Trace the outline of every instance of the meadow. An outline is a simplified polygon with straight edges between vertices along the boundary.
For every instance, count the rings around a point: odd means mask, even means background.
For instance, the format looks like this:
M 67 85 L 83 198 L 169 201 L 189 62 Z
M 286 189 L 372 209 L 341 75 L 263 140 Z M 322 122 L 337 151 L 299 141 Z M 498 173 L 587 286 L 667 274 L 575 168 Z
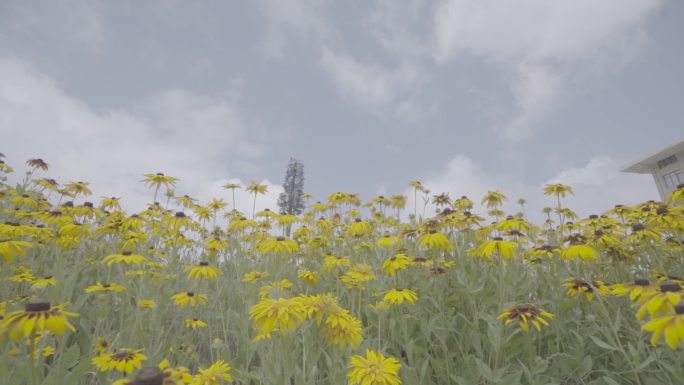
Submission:
M 274 209 L 242 213 L 231 209 L 231 190 L 246 188 L 257 199 L 265 185 L 226 185 L 226 198 L 203 202 L 167 192 L 178 180 L 161 172 L 141 175 L 150 190 L 149 208 L 133 214 L 124 210 L 118 197 L 95 198 L 86 182 L 58 182 L 49 178 L 48 165 L 40 159 L 29 159 L 30 173 L 15 177 L 11 165 L 0 159 L 0 308 L 0 384 L 72 384 L 103 385 L 332 384 L 390 385 L 447 384 L 517 384 L 656 385 L 681 383 L 684 373 L 681 345 L 684 338 L 684 244 L 684 186 L 680 186 L 667 201 L 615 206 L 583 219 L 562 203 L 573 188 L 556 183 L 543 189 L 557 204 L 544 210 L 547 220 L 531 224 L 522 213 L 503 212 L 504 193 L 492 190 L 483 197 L 452 197 L 446 192 L 431 196 L 419 181 L 409 182 L 417 198 L 429 200 L 438 210 L 425 215 L 421 207 L 406 207 L 407 196 L 377 197 L 364 202 L 355 193 L 335 192 L 317 202 L 306 195 L 307 207 L 301 215 L 278 214 Z

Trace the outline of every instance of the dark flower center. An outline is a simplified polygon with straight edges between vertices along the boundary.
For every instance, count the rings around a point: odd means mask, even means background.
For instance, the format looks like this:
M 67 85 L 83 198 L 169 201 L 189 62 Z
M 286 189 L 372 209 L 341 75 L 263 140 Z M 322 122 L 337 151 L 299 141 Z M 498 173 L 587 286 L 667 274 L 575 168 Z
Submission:
M 146 368 L 141 370 L 135 378 L 133 384 L 138 385 L 163 385 L 164 379 L 164 373 L 160 369 L 156 368 Z
M 660 291 L 664 293 L 667 292 L 677 292 L 681 291 L 681 287 L 677 284 L 672 282 L 667 282 L 660 285 Z
M 30 302 L 25 305 L 25 311 L 30 312 L 37 312 L 46 311 L 50 310 L 50 303 L 46 301 L 38 301 L 34 302 Z

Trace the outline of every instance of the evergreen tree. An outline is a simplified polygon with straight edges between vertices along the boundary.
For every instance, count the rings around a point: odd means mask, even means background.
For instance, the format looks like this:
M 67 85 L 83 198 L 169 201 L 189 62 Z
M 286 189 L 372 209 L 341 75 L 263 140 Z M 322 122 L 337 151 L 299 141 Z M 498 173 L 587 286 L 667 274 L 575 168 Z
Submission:
M 290 158 L 287 168 L 285 178 L 283 184 L 284 192 L 280 194 L 278 204 L 281 214 L 290 214 L 297 215 L 303 212 L 305 205 L 303 197 L 304 195 L 304 168 L 303 163 L 296 159 Z

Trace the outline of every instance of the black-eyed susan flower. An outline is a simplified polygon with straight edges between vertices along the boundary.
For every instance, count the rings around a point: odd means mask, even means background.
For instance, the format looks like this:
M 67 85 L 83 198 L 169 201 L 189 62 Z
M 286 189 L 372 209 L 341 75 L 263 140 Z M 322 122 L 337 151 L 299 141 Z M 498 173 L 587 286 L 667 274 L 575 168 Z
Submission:
M 485 204 L 488 209 L 494 208 L 498 207 L 502 205 L 503 201 L 507 199 L 505 195 L 498 191 L 488 191 L 482 199 L 481 204 Z
M 651 284 L 648 279 L 636 279 L 631 283 L 624 283 L 615 284 L 611 286 L 612 294 L 616 296 L 622 296 L 629 295 L 630 300 L 637 301 L 641 295 L 648 295 L 658 289 L 658 285 Z
M 674 314 L 660 316 L 649 321 L 640 328 L 643 330 L 653 332 L 650 341 L 654 347 L 664 334 L 666 344 L 672 349 L 677 349 L 681 341 L 684 341 L 684 302 L 680 302 L 674 306 Z
M 497 319 L 503 319 L 505 324 L 508 325 L 514 322 L 518 322 L 522 330 L 529 333 L 529 325 L 531 324 L 537 331 L 541 331 L 541 326 L 549 326 L 547 319 L 553 319 L 554 315 L 532 304 L 528 303 L 526 304 L 517 304 L 510 307 L 505 310 L 499 315 Z
M 672 193 L 668 199 L 668 202 L 673 204 L 684 203 L 684 184 L 680 184 L 675 187 L 677 188 L 672 192 Z
M 174 294 L 171 298 L 175 302 L 177 306 L 183 308 L 189 305 L 193 308 L 199 304 L 201 305 L 207 302 L 207 294 L 200 294 L 192 292 L 181 292 Z
M 36 279 L 33 281 L 31 287 L 35 289 L 46 288 L 44 287 L 55 285 L 57 284 L 57 279 L 53 276 L 44 276 L 44 277 Z
M 263 272 L 253 271 L 251 272 L 245 273 L 243 277 L 243 282 L 256 282 L 260 280 L 269 276 L 269 272 Z
M 572 296 L 577 296 L 583 293 L 588 301 L 592 301 L 597 293 L 603 296 L 609 296 L 611 293 L 610 286 L 599 280 L 594 280 L 590 282 L 579 278 L 567 278 L 564 283 L 563 286 L 567 288 L 567 295 Z
M 515 254 L 518 243 L 511 241 L 507 241 L 500 237 L 495 237 L 490 240 L 484 242 L 474 249 L 469 252 L 472 255 L 487 259 L 490 258 L 494 255 L 499 255 L 502 259 L 506 260 L 510 258 Z
M 383 273 L 390 276 L 394 276 L 397 271 L 405 269 L 411 265 L 412 261 L 406 254 L 402 253 L 397 253 L 392 257 L 387 259 L 383 262 L 382 269 Z
M 355 348 L 359 346 L 363 339 L 363 333 L 362 335 L 363 326 L 360 320 L 350 314 L 347 309 L 340 308 L 335 311 L 327 312 L 325 321 L 321 328 L 321 333 L 326 339 L 329 345 L 334 345 L 341 349 L 346 345 Z
M 349 237 L 354 238 L 360 238 L 370 234 L 372 230 L 372 227 L 370 223 L 359 218 L 355 218 L 355 220 L 349 224 L 346 231 Z
M 158 173 L 154 174 L 144 174 L 145 179 L 143 181 L 147 186 L 155 188 L 155 192 L 154 201 L 156 202 L 157 193 L 161 186 L 164 186 L 168 189 L 174 187 L 178 179 L 174 177 L 166 175 L 163 173 Z
M 292 286 L 292 282 L 287 279 L 283 279 L 279 281 L 274 281 L 260 288 L 259 293 L 259 297 L 264 298 L 270 297 L 275 293 L 277 297 L 287 292 Z
M 300 280 L 309 284 L 314 284 L 318 282 L 318 273 L 314 271 L 308 270 L 305 269 L 300 272 L 298 276 Z
M 263 298 L 250 309 L 250 317 L 254 322 L 258 332 L 254 340 L 266 339 L 270 339 L 272 333 L 276 331 L 283 333 L 286 331 L 292 331 L 307 318 L 307 308 L 303 299 L 299 297 L 293 298 Z
M 205 369 L 200 368 L 197 374 L 193 376 L 192 385 L 219 385 L 223 382 L 230 382 L 233 380 L 230 373 L 231 367 L 221 359 Z
M 370 350 L 366 350 L 366 356 L 355 355 L 351 357 L 347 376 L 350 385 L 360 384 L 361 385 L 397 385 L 401 384 L 401 380 L 398 374 L 401 365 L 398 360 L 392 357 L 386 357 L 381 353 Z
M 111 340 L 103 337 L 98 337 L 96 341 L 95 347 L 99 355 L 100 354 L 101 355 L 108 351 L 111 345 Z
M 577 234 L 569 237 L 570 245 L 561 249 L 561 257 L 569 260 L 580 259 L 586 261 L 590 261 L 595 259 L 598 254 L 595 248 L 587 243 L 585 243 L 587 239 L 583 236 Z
M 401 304 L 405 301 L 409 303 L 409 304 L 413 304 L 418 298 L 417 294 L 412 290 L 401 288 L 403 289 L 392 289 L 385 292 L 383 296 L 383 301 L 393 305 L 397 305 Z
M 419 246 L 433 250 L 433 249 L 438 250 L 449 251 L 452 249 L 452 245 L 446 235 L 433 229 L 421 235 L 418 241 Z
M 111 254 L 107 256 L 103 259 L 103 263 L 107 264 L 108 267 L 115 263 L 132 264 L 138 265 L 148 263 L 147 259 L 143 256 L 138 254 L 135 254 L 130 251 L 124 251 L 120 253 Z
M 43 301 L 35 301 L 25 304 L 25 310 L 17 311 L 7 314 L 2 322 L 0 329 L 3 333 L 8 332 L 11 339 L 16 340 L 26 337 L 38 332 L 47 331 L 57 335 L 64 334 L 67 330 L 75 331 L 75 328 L 69 323 L 68 318 L 73 317 L 78 317 L 77 313 L 68 312 L 63 310 L 62 306 L 51 307 L 49 302 Z
M 194 265 L 185 269 L 188 271 L 188 277 L 194 279 L 199 279 L 204 278 L 210 280 L 216 279 L 218 276 L 220 271 L 219 271 L 218 267 L 209 265 L 209 262 L 200 262 L 196 265 Z
M 33 244 L 27 241 L 18 240 L 0 239 L 0 253 L 4 258 L 6 262 L 11 263 L 18 256 L 25 256 L 27 251 L 26 249 L 33 247 Z
M 256 249 L 261 253 L 286 254 L 292 254 L 296 253 L 299 249 L 299 245 L 297 242 L 282 236 L 277 237 L 270 237 L 256 244 Z
M 187 319 L 185 320 L 185 324 L 186 328 L 195 329 L 204 328 L 208 325 L 205 322 L 196 318 L 191 318 L 193 319 Z
M 343 256 L 339 256 L 331 254 L 329 254 L 324 258 L 323 267 L 323 271 L 328 272 L 338 267 L 349 267 L 351 263 L 350 262 L 349 258 Z
M 89 286 L 84 291 L 88 293 L 101 292 L 123 292 L 125 289 L 125 287 L 119 284 L 115 283 L 107 283 L 103 284 L 98 282 L 94 285 Z
M 362 283 L 374 280 L 376 278 L 373 272 L 371 265 L 365 264 L 355 264 L 347 273 L 340 277 L 340 281 L 344 284 L 349 288 L 360 288 Z
M 133 349 L 125 348 L 117 351 L 100 354 L 92 359 L 92 364 L 102 372 L 114 370 L 125 373 L 130 373 L 139 368 L 140 368 L 142 361 L 147 361 L 147 357 L 143 353 L 142 355 L 143 349 Z
M 389 248 L 397 246 L 401 241 L 401 239 L 386 232 L 383 236 L 378 239 L 375 243 L 376 247 L 382 247 Z
M 141 299 L 140 301 L 139 299 L 137 306 L 141 308 L 147 308 L 152 309 L 150 308 L 155 308 L 157 305 L 155 301 L 151 299 Z
M 644 319 L 647 313 L 653 318 L 662 315 L 671 314 L 674 310 L 674 306 L 684 300 L 684 293 L 680 284 L 670 281 L 666 281 L 659 285 L 654 291 L 641 295 L 637 301 L 641 306 L 636 314 L 636 318 L 640 320 Z

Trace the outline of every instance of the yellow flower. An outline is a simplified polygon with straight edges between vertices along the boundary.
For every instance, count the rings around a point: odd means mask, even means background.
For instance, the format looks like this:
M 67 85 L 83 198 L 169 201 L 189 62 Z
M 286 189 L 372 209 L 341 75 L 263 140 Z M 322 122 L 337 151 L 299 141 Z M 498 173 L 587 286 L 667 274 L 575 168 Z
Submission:
M 96 343 L 96 348 L 97 352 L 101 355 L 105 353 L 109 348 L 111 344 L 111 340 L 102 337 L 98 337 Z
M 6 262 L 11 263 L 17 255 L 22 257 L 26 255 L 26 249 L 34 246 L 30 242 L 18 240 L 0 240 L 0 255 L 4 256 Z
M 54 334 L 61 335 L 68 329 L 74 332 L 75 328 L 68 322 L 68 317 L 77 317 L 79 314 L 64 311 L 61 306 L 56 306 L 51 308 L 49 302 L 30 302 L 25 305 L 25 310 L 17 311 L 7 314 L 2 322 L 0 329 L 3 333 L 8 330 L 11 340 L 17 340 L 26 336 L 30 336 L 35 333 L 45 331 L 49 331 Z
M 547 184 L 544 188 L 544 195 L 554 195 L 560 198 L 565 198 L 568 193 L 574 195 L 572 188 L 568 186 L 560 184 Z
M 486 207 L 489 209 L 501 206 L 503 201 L 507 199 L 504 194 L 503 194 L 498 191 L 488 191 L 486 195 L 483 198 L 481 202 L 482 204 L 486 204 Z
M 98 282 L 97 284 L 90 286 L 85 289 L 85 292 L 89 293 L 96 292 L 121 292 L 125 290 L 124 286 L 114 283 L 110 283 L 102 284 Z
M 401 242 L 400 238 L 396 236 L 393 236 L 387 233 L 377 240 L 375 245 L 378 247 L 384 247 L 388 248 L 393 247 Z
M 314 271 L 308 270 L 304 270 L 299 273 L 299 279 L 307 283 L 311 284 L 315 284 L 318 280 L 318 274 Z
M 210 266 L 208 262 L 199 262 L 199 264 L 187 268 L 186 270 L 189 272 L 188 277 L 195 279 L 205 278 L 209 280 L 212 280 L 217 278 L 219 274 L 219 269 L 215 266 Z
M 347 344 L 353 348 L 358 347 L 363 340 L 363 336 L 362 332 L 363 328 L 360 320 L 352 316 L 347 309 L 340 308 L 336 311 L 328 312 L 325 322 L 321 330 L 321 334 L 325 337 L 329 345 L 335 345 L 342 349 Z
M 385 292 L 383 297 L 383 301 L 387 303 L 396 305 L 401 304 L 406 301 L 412 305 L 418 298 L 417 294 L 411 290 L 407 289 L 392 289 Z
M 22 266 L 21 266 L 16 269 L 15 268 L 15 273 L 14 275 L 10 277 L 10 281 L 15 282 L 33 282 L 35 278 L 32 273 L 32 270 L 26 267 Z
M 378 312 L 389 310 L 389 309 L 391 305 L 388 303 L 384 301 L 378 301 L 374 304 L 368 304 L 367 306 L 371 309 Z
M 256 304 L 250 310 L 250 317 L 256 325 L 258 333 L 254 340 L 266 339 L 270 339 L 272 332 L 279 331 L 282 333 L 288 330 L 293 331 L 297 325 L 303 322 L 307 316 L 307 308 L 304 300 L 299 296 L 294 298 L 279 298 L 275 299 L 269 298 L 264 298 Z
M 334 254 L 329 254 L 324 258 L 323 269 L 324 272 L 328 272 L 334 269 L 334 268 L 343 266 L 346 267 L 350 266 L 350 261 L 347 257 L 332 255 Z
M 273 237 L 267 238 L 261 242 L 257 243 L 256 248 L 260 253 L 268 253 L 270 252 L 276 254 L 293 254 L 297 252 L 299 248 L 299 244 L 295 241 L 280 236 L 278 237 Z
M 179 307 L 183 308 L 189 305 L 192 307 L 194 307 L 199 304 L 205 304 L 207 301 L 207 294 L 197 294 L 193 292 L 179 292 L 171 297 Z
M 401 384 L 401 380 L 398 374 L 401 365 L 398 360 L 392 357 L 385 357 L 382 353 L 366 350 L 366 356 L 355 355 L 351 357 L 349 371 L 347 375 L 350 385 L 360 384 L 361 385 L 397 385 Z
M 147 360 L 147 357 L 142 353 L 143 349 L 132 349 L 124 348 L 115 352 L 103 353 L 92 359 L 92 364 L 96 366 L 100 371 L 104 372 L 114 370 L 119 372 L 130 373 L 137 369 L 141 366 L 142 361 Z
M 186 319 L 185 322 L 185 326 L 188 328 L 194 329 L 203 328 L 207 326 L 208 325 L 204 322 L 196 318 L 192 318 L 194 319 Z
M 355 238 L 359 238 L 364 236 L 370 234 L 372 230 L 370 223 L 366 221 L 364 221 L 360 218 L 356 218 L 347 228 L 347 234 L 351 237 Z
M 286 279 L 281 279 L 283 280 L 277 281 L 271 282 L 271 283 L 260 288 L 259 293 L 260 298 L 267 298 L 271 296 L 271 292 L 272 290 L 279 294 L 284 293 L 292 287 L 292 282 Z
M 597 251 L 591 246 L 587 244 L 573 244 L 561 250 L 561 257 L 570 260 L 579 258 L 586 261 L 590 261 L 595 259 L 597 255 Z
M 151 299 L 140 299 L 138 303 L 138 307 L 143 308 L 154 308 L 157 306 L 155 301 Z
M 134 254 L 129 251 L 123 251 L 122 253 L 116 254 L 112 254 L 107 256 L 103 259 L 103 263 L 105 263 L 109 266 L 115 263 L 133 264 L 138 265 L 143 264 L 148 262 L 146 258 L 142 255 Z
M 150 187 L 154 187 L 158 189 L 162 186 L 169 188 L 175 186 L 175 184 L 178 180 L 177 178 L 165 175 L 162 173 L 157 173 L 155 174 L 144 174 L 145 179 L 144 180 L 145 184 L 149 185 Z
M 219 385 L 222 381 L 229 382 L 233 380 L 230 374 L 231 368 L 229 365 L 222 360 L 220 360 L 205 369 L 199 369 L 199 372 L 193 378 L 191 385 Z
M 340 281 L 344 284 L 349 288 L 361 288 L 360 284 L 366 282 L 376 279 L 374 274 L 372 270 L 372 266 L 367 264 L 355 264 L 349 271 L 340 278 Z
M 429 249 L 437 249 L 445 251 L 449 251 L 453 248 L 448 238 L 444 234 L 433 229 L 426 233 L 420 236 L 418 243 L 420 247 L 426 247 Z
M 269 272 L 260 272 L 252 271 L 254 272 L 249 272 L 243 275 L 243 282 L 255 282 L 260 280 L 269 276 Z
M 647 294 L 642 294 L 637 302 L 642 305 L 635 315 L 638 320 L 642 320 L 645 316 L 647 312 L 653 318 L 659 315 L 665 315 L 670 313 L 674 310 L 674 306 L 684 299 L 684 294 L 681 287 L 678 283 L 666 281 L 653 291 Z
M 494 237 L 492 240 L 483 242 L 481 245 L 471 251 L 471 254 L 477 256 L 484 258 L 489 258 L 495 253 L 502 257 L 505 261 L 506 260 L 513 256 L 518 245 L 516 242 L 503 240 L 503 238 L 499 237 Z
M 567 278 L 563 286 L 567 288 L 567 295 L 574 296 L 584 293 L 587 300 L 591 302 L 594 298 L 595 293 L 605 296 L 609 296 L 611 292 L 609 286 L 598 280 L 596 280 L 589 282 L 579 278 Z
M 57 279 L 52 276 L 45 276 L 45 277 L 34 280 L 31 286 L 33 288 L 44 288 L 50 285 L 56 285 L 57 283 Z
M 629 294 L 630 300 L 635 301 L 639 299 L 643 295 L 647 295 L 657 290 L 658 286 L 650 284 L 650 282 L 646 279 L 635 279 L 633 283 L 615 284 L 611 286 L 612 294 L 616 296 L 623 296 Z
M 654 347 L 663 335 L 665 335 L 665 340 L 668 346 L 672 349 L 677 349 L 680 341 L 684 341 L 684 303 L 681 302 L 674 306 L 675 314 L 662 316 L 652 320 L 643 325 L 641 329 L 644 330 L 653 332 L 650 341 Z
M 396 255 L 388 259 L 383 262 L 382 270 L 386 275 L 393 276 L 395 275 L 397 271 L 405 269 L 410 266 L 412 261 L 409 257 L 402 253 L 397 253 Z
M 510 307 L 500 314 L 497 319 L 505 319 L 505 325 L 508 325 L 514 322 L 518 322 L 522 330 L 529 333 L 529 324 L 531 323 L 537 331 L 541 331 L 541 326 L 550 326 L 545 318 L 549 319 L 553 319 L 554 315 L 532 304 L 519 304 Z

